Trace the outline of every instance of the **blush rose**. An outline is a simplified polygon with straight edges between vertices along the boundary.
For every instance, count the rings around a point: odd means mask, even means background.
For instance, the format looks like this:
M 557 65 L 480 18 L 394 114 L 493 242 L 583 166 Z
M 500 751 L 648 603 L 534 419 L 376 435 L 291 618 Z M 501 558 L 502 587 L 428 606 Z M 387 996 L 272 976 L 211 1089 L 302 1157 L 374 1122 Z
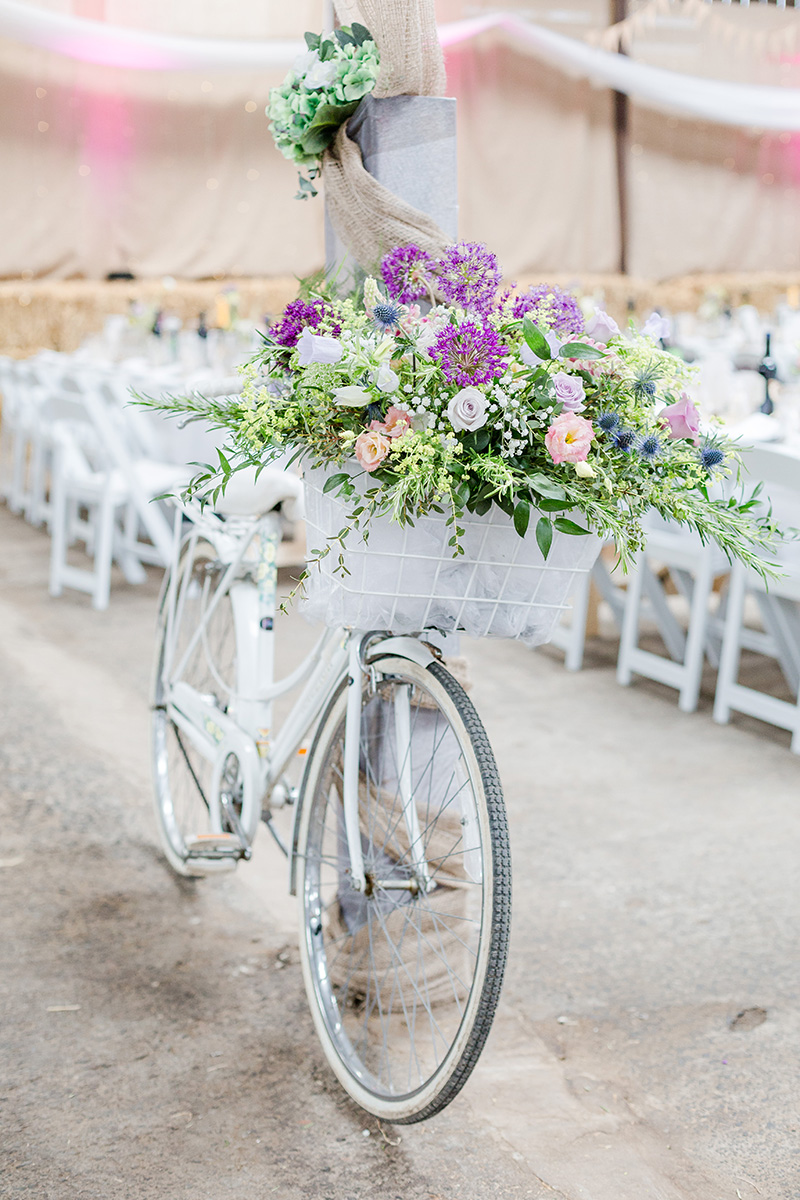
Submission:
M 383 461 L 389 452 L 390 440 L 386 435 L 377 430 L 370 430 L 362 433 L 356 439 L 354 448 L 355 456 L 362 467 L 369 472 L 374 471 Z

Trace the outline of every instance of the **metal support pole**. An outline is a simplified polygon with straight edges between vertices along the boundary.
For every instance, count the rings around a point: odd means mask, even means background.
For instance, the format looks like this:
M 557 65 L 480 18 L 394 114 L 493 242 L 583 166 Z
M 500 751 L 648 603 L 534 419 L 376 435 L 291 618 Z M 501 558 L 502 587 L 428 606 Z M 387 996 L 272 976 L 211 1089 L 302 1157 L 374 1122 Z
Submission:
M 613 100 L 616 171 L 619 230 L 619 252 L 618 269 L 621 274 L 628 274 L 629 261 L 628 151 L 629 137 L 629 101 L 626 94 L 614 90 Z M 615 25 L 627 17 L 627 0 L 610 0 L 610 9 L 611 23 Z

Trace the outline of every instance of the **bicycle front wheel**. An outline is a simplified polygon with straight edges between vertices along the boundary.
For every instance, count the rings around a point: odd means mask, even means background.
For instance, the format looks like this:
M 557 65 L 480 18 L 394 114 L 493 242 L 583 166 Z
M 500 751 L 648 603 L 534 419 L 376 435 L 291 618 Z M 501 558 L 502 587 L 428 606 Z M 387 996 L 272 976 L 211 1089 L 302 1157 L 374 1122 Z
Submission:
M 297 878 L 300 913 L 300 949 L 307 994 L 326 1057 L 347 1092 L 369 1113 L 396 1124 L 426 1119 L 446 1106 L 466 1083 L 486 1040 L 500 993 L 510 926 L 510 853 L 501 786 L 489 742 L 474 707 L 459 684 L 437 663 L 426 668 L 406 659 L 379 656 L 364 684 L 360 734 L 359 823 L 366 881 L 364 892 L 352 888 L 343 809 L 343 763 L 347 682 L 343 682 L 320 723 L 311 751 L 302 789 Z

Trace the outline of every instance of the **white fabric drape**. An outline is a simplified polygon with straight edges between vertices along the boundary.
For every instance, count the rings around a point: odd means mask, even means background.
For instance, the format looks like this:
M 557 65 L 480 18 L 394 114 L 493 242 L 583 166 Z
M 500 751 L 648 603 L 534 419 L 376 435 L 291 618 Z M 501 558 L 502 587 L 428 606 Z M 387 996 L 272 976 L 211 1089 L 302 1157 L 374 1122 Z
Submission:
M 512 48 L 592 83 L 626 93 L 641 106 L 666 113 L 735 126 L 786 131 L 800 130 L 800 89 L 711 80 L 664 69 L 604 50 L 503 13 L 440 25 L 440 40 L 446 50 L 488 35 L 501 39 Z M 83 61 L 141 70 L 206 71 L 288 66 L 305 45 L 292 39 L 249 41 L 172 36 L 153 34 L 35 8 L 18 0 L 0 0 L 0 35 Z

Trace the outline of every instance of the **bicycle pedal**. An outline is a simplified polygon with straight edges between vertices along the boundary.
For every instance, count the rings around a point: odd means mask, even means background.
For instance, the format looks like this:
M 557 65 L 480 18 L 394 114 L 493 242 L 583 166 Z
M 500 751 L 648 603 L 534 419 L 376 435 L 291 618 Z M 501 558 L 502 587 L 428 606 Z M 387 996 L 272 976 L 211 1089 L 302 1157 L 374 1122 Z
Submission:
M 185 840 L 187 862 L 191 861 L 194 867 L 201 871 L 203 864 L 208 864 L 209 871 L 233 870 L 241 858 L 250 857 L 238 838 L 230 833 L 209 833 L 207 834 L 198 834 Z

